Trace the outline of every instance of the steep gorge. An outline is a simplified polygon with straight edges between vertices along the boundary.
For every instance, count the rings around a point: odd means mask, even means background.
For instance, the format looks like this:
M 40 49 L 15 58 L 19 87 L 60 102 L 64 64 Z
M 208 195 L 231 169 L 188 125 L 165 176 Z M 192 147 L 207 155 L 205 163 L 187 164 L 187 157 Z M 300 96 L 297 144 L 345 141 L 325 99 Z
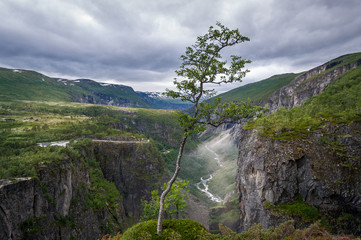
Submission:
M 38 173 L 38 178 L 27 178 L 1 181 L 0 190 L 0 239 L 20 239 L 24 238 L 39 239 L 92 239 L 99 238 L 108 233 L 115 233 L 122 230 L 139 219 L 141 208 L 140 200 L 150 197 L 150 192 L 158 186 L 163 173 L 164 163 L 152 143 L 139 141 L 135 142 L 131 138 L 129 142 L 123 141 L 118 142 L 112 141 L 94 142 L 70 147 L 68 158 L 61 162 L 42 166 Z

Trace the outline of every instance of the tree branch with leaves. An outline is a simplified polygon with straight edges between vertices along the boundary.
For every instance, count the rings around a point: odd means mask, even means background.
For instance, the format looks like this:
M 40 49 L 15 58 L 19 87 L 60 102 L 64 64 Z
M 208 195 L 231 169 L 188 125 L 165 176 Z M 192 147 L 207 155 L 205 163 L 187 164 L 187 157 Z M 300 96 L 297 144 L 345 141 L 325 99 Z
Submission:
M 206 34 L 198 37 L 194 45 L 186 48 L 185 54 L 181 56 L 182 62 L 179 69 L 175 71 L 177 75 L 182 80 L 174 79 L 175 90 L 171 90 L 167 89 L 166 94 L 168 97 L 177 98 L 193 104 L 193 110 L 192 114 L 187 114 L 183 112 L 177 112 L 180 126 L 183 130 L 183 134 L 179 149 L 175 171 L 166 188 L 162 193 L 160 199 L 160 209 L 159 207 L 157 230 L 158 234 L 162 234 L 162 225 L 164 214 L 164 203 L 166 195 L 168 194 L 180 171 L 180 164 L 187 139 L 191 134 L 197 134 L 205 130 L 206 126 L 209 125 L 216 127 L 226 123 L 239 123 L 256 115 L 262 111 L 262 107 L 253 106 L 250 102 L 242 103 L 222 103 L 220 98 L 216 99 L 211 102 L 201 101 L 205 97 L 211 97 L 216 95 L 216 91 L 208 86 L 240 82 L 245 75 L 250 70 L 244 70 L 244 65 L 252 61 L 244 59 L 240 56 L 233 55 L 229 56 L 230 63 L 222 58 L 221 51 L 227 48 L 250 40 L 248 38 L 241 35 L 238 29 L 231 30 L 217 22 L 215 27 L 211 26 Z

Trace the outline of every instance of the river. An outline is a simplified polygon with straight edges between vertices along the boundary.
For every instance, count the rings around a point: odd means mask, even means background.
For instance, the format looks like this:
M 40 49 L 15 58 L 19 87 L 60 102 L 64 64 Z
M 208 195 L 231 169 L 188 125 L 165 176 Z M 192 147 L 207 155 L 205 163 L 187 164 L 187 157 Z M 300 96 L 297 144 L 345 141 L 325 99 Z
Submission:
M 209 178 L 205 179 L 202 178 L 204 177 L 201 177 L 201 181 L 195 184 L 196 188 L 206 194 L 207 197 L 211 199 L 211 201 L 218 202 L 222 202 L 223 200 L 217 195 L 210 193 L 208 189 L 209 189 L 208 182 L 209 181 L 213 178 L 212 173 Z M 200 185 L 203 185 L 204 188 L 201 188 Z
M 214 177 L 212 176 L 214 175 L 210 174 L 209 178 L 203 179 L 203 177 L 201 177 L 201 181 L 195 184 L 196 188 L 206 194 L 207 197 L 211 199 L 211 201 L 217 202 L 221 202 L 223 201 L 218 195 L 210 193 L 209 191 L 209 187 L 208 182 Z M 219 155 L 214 151 L 207 146 L 209 145 L 205 145 L 205 148 L 209 151 L 214 155 L 215 155 L 214 159 L 216 160 L 218 165 L 222 168 L 224 167 L 220 160 Z M 202 184 L 203 188 L 201 186 Z

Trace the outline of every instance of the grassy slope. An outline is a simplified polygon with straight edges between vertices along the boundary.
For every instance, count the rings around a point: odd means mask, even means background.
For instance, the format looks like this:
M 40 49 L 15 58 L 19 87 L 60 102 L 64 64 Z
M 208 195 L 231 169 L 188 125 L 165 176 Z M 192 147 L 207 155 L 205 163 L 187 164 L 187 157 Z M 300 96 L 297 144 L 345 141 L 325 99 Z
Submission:
M 68 102 L 73 101 L 73 97 L 81 97 L 85 95 L 93 96 L 97 100 L 101 99 L 96 95 L 106 95 L 113 98 L 119 98 L 126 99 L 135 106 L 140 107 L 149 107 L 149 104 L 134 91 L 131 87 L 118 85 L 101 86 L 103 85 L 94 81 L 82 81 L 78 82 L 54 79 L 33 71 L 24 70 L 16 71 L 10 69 L 0 68 L 0 101 L 18 100 L 41 101 L 57 101 Z
M 17 100 L 32 100 L 36 101 L 40 100 L 55 101 L 71 101 L 71 96 L 64 91 L 64 84 L 56 81 L 44 75 L 31 71 L 26 71 L 16 72 L 12 70 L 8 69 L 0 68 L 0 101 Z
M 129 100 L 132 104 L 137 105 L 141 107 L 149 107 L 149 104 L 132 89 L 131 87 L 127 86 L 119 85 L 115 85 L 115 84 L 103 86 L 99 83 L 91 80 L 82 80 L 79 82 L 74 82 L 75 85 L 80 87 L 81 88 L 85 91 L 91 93 L 95 95 L 105 95 L 113 98 L 121 98 Z
M 250 123 L 245 127 L 250 128 L 256 128 L 261 132 L 267 136 L 278 138 L 306 137 L 310 131 L 320 128 L 326 124 L 342 124 L 349 123 L 353 121 L 361 121 L 361 66 L 360 66 L 342 75 L 337 79 L 322 93 L 314 97 L 307 100 L 302 106 L 290 109 L 281 108 L 280 110 L 275 113 L 256 120 L 255 122 Z
M 163 232 L 159 236 L 156 231 L 157 222 L 154 220 L 139 223 L 128 229 L 123 235 L 119 234 L 113 237 L 108 235 L 103 237 L 104 240 L 112 240 L 155 239 L 163 240 L 168 239 L 198 239 L 221 240 L 239 239 L 248 240 L 260 239 L 267 240 L 284 240 L 313 239 L 325 240 L 328 239 L 345 239 L 343 240 L 359 239 L 352 236 L 340 235 L 332 235 L 318 223 L 313 224 L 305 229 L 299 230 L 294 227 L 295 223 L 294 221 L 288 221 L 275 228 L 264 229 L 261 224 L 254 225 L 248 230 L 241 233 L 235 233 L 230 229 L 222 225 L 220 227 L 220 234 L 212 234 L 207 231 L 205 227 L 196 222 L 184 219 L 174 219 L 170 220 L 165 220 L 163 224 Z
M 249 98 L 254 102 L 258 104 L 269 97 L 271 94 L 284 86 L 290 83 L 295 77 L 300 74 L 289 73 L 285 73 L 287 74 L 282 74 L 273 76 L 267 79 L 257 82 L 248 84 L 219 95 L 216 97 L 221 97 L 223 102 L 236 101 L 236 102 L 245 101 Z

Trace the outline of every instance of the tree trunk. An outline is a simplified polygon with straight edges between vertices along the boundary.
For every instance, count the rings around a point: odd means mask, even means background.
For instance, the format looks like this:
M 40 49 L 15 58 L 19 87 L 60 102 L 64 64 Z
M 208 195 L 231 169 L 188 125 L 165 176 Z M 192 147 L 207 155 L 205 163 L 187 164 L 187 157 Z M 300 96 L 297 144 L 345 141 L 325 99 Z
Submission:
M 168 194 L 171 188 L 177 177 L 180 170 L 180 163 L 183 153 L 184 148 L 187 138 L 188 137 L 186 133 L 184 133 L 180 146 L 178 155 L 176 163 L 176 168 L 174 173 L 172 177 L 168 183 L 167 187 L 162 193 L 160 199 L 160 207 L 158 215 L 157 232 L 159 236 L 162 232 L 162 225 L 164 214 L 164 203 L 166 195 Z

